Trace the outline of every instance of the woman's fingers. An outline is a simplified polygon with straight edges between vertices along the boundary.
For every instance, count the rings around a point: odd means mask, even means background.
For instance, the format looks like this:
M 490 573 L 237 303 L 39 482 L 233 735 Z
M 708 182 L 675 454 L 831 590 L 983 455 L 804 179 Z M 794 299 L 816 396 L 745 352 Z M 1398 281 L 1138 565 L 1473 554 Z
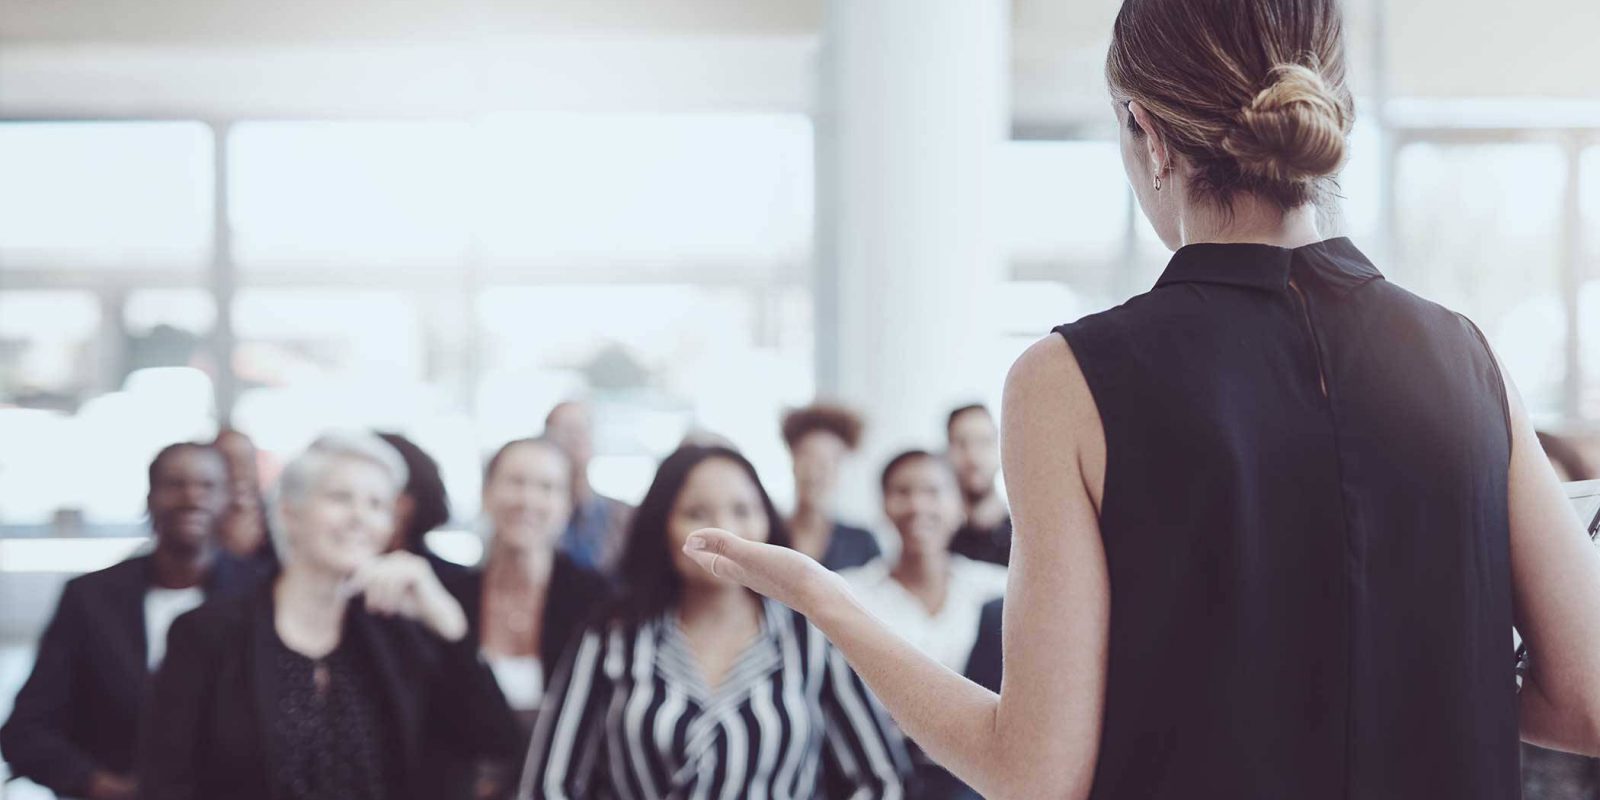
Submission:
M 739 546 L 753 544 L 727 531 L 713 528 L 700 530 L 692 533 L 685 545 L 685 552 L 700 566 L 715 576 L 737 582 L 760 592 L 760 587 L 751 585 L 744 563 L 750 556 Z
M 826 581 L 816 581 L 817 573 L 827 576 L 831 575 L 808 557 L 791 549 L 747 540 L 724 530 L 711 528 L 693 532 L 685 544 L 685 552 L 702 568 L 721 578 L 733 581 L 803 612 L 807 612 L 805 597 L 808 586 L 814 589 Z

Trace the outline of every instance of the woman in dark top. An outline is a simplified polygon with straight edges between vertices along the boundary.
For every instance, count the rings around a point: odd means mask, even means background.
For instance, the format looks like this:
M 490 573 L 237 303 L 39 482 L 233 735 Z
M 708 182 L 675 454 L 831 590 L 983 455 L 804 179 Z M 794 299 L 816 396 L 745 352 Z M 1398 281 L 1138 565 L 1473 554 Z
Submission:
M 689 446 L 666 458 L 634 517 L 621 564 L 629 594 L 585 629 L 557 673 L 530 748 L 518 798 L 741 798 L 759 796 L 777 800 L 825 797 L 904 798 L 902 777 L 909 767 L 901 739 L 837 651 L 798 615 L 733 583 L 705 574 L 679 551 L 691 531 L 709 524 L 720 525 L 743 537 L 784 547 L 787 535 L 751 464 L 726 448 Z
M 436 461 L 418 446 L 399 434 L 383 433 L 378 435 L 396 449 L 406 461 L 408 480 L 397 502 L 395 539 L 390 546 L 423 556 L 468 616 L 469 639 L 478 644 L 524 734 L 513 759 L 482 759 L 460 748 L 444 729 L 433 728 L 426 747 L 429 756 L 418 779 L 428 797 L 440 800 L 490 800 L 510 796 L 550 666 L 555 664 L 579 625 L 607 595 L 606 580 L 555 549 L 569 518 L 571 465 L 563 451 L 546 439 L 519 439 L 502 446 L 488 462 L 483 481 L 482 509 L 489 522 L 488 550 L 481 571 L 447 561 L 427 547 L 425 536 L 450 519 L 448 496 Z
M 153 683 L 139 761 L 140 795 L 155 800 L 216 798 L 290 800 L 362 798 L 431 798 L 414 780 L 422 772 L 428 735 L 436 725 L 467 752 L 504 755 L 515 748 L 517 731 L 488 669 L 478 658 L 463 611 L 420 557 L 407 553 L 381 554 L 391 535 L 394 500 L 405 477 L 404 463 L 388 444 L 366 434 L 324 437 L 285 468 L 278 487 L 273 526 L 284 566 L 270 585 L 244 599 L 212 602 L 178 619 L 171 628 L 166 658 Z
M 450 500 L 437 461 L 417 444 L 403 435 L 391 432 L 380 432 L 376 435 L 392 447 L 404 460 L 407 473 L 405 485 L 396 500 L 394 533 L 387 550 L 409 552 L 423 557 L 448 588 L 452 579 L 460 579 L 471 572 L 469 568 L 443 558 L 430 548 L 427 541 L 427 534 L 449 523 L 451 516 Z
M 916 742 L 985 797 L 1128 798 L 1516 798 L 1518 735 L 1553 748 L 1600 753 L 1600 562 L 1539 448 L 1525 411 L 1473 325 L 1391 284 L 1347 239 L 1322 240 L 1315 205 L 1343 161 L 1352 115 L 1336 0 L 1125 0 L 1114 27 L 1107 69 L 1127 172 L 1144 212 L 1176 254 L 1155 289 L 1119 307 L 1062 328 L 1021 355 L 1008 377 L 1002 416 L 1003 462 L 1015 524 L 1005 630 L 1005 682 L 998 696 L 933 663 L 853 604 L 839 579 L 790 553 L 708 530 L 691 535 L 687 550 L 711 573 L 730 577 L 803 610 L 839 647 Z M 1514 679 L 1513 621 L 1529 642 L 1533 666 L 1519 696 Z
M 582 625 L 609 598 L 606 578 L 581 566 L 556 547 L 569 519 L 572 466 L 564 452 L 548 439 L 517 439 L 502 446 L 486 464 L 481 507 L 490 524 L 488 551 L 482 568 L 451 579 L 446 585 L 467 611 L 471 637 L 490 665 L 518 723 L 521 735 L 515 758 L 486 760 L 477 764 L 472 796 L 482 799 L 509 797 L 514 792 L 522 761 L 551 674 Z M 459 782 L 438 797 L 461 797 Z
M 857 449 L 863 426 L 860 416 L 846 407 L 827 404 L 815 404 L 788 412 L 782 421 L 782 434 L 792 458 L 795 494 L 795 510 L 789 520 L 793 548 L 819 561 L 823 566 L 835 571 L 864 565 L 881 555 L 881 549 L 870 531 L 840 522 L 834 516 L 840 468 L 843 460 Z

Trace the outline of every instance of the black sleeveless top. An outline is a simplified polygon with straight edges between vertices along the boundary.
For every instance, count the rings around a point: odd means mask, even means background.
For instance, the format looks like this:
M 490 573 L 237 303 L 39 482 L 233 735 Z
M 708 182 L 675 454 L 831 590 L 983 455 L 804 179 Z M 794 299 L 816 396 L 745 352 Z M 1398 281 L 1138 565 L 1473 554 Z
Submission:
M 1391 285 L 1348 240 L 1336 239 L 1293 250 L 1261 245 L 1192 245 L 1178 251 L 1154 290 L 1108 311 L 1056 329 L 1070 343 L 1103 419 L 1107 461 L 1100 519 L 1112 590 L 1104 725 L 1092 796 L 1098 800 L 1209 797 L 1247 799 L 1516 798 L 1520 795 L 1507 496 L 1510 438 L 1504 385 L 1483 337 L 1467 319 Z

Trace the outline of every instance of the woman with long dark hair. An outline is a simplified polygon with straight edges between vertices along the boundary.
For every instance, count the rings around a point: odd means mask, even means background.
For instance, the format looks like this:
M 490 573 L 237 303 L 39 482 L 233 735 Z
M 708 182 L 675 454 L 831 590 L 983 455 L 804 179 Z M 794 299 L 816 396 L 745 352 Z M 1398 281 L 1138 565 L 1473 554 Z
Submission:
M 711 530 L 692 536 L 689 550 L 709 573 L 735 579 L 806 613 L 844 652 L 909 734 L 940 762 L 988 798 L 1516 798 L 1518 737 L 1568 750 L 1600 753 L 1600 563 L 1538 445 L 1524 407 L 1473 324 L 1388 282 L 1352 242 L 1317 230 L 1317 207 L 1344 161 L 1353 115 L 1337 0 L 1125 0 L 1113 28 L 1107 70 L 1127 173 L 1144 213 L 1175 254 L 1155 288 L 1121 306 L 1061 327 L 1022 354 L 1008 376 L 1002 412 L 1002 462 L 1016 527 L 1005 613 L 1003 691 L 989 693 L 927 657 L 857 607 L 839 578 L 796 554 Z M 1514 622 L 1529 643 L 1533 667 L 1518 696 L 1511 634 Z
M 800 798 L 827 796 L 826 786 L 856 798 L 900 797 L 908 762 L 899 737 L 839 653 L 800 616 L 733 583 L 700 570 L 681 550 L 692 531 L 713 525 L 745 540 L 787 549 L 788 538 L 781 519 L 749 462 L 732 449 L 690 446 L 667 457 L 634 517 L 619 570 L 629 593 L 584 632 L 558 672 L 537 725 L 519 798 L 623 797 Z

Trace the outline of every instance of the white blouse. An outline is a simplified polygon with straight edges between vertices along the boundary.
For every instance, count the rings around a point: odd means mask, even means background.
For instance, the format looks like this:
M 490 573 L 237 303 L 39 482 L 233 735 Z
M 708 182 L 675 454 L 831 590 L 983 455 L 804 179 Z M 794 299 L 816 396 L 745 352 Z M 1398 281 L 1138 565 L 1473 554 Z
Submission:
M 841 573 L 861 603 L 876 616 L 920 649 L 956 672 L 963 672 L 976 641 L 982 606 L 1004 594 L 1007 576 L 1006 567 L 952 555 L 946 598 L 938 612 L 930 614 L 920 600 L 890 575 L 891 565 L 882 559 Z

